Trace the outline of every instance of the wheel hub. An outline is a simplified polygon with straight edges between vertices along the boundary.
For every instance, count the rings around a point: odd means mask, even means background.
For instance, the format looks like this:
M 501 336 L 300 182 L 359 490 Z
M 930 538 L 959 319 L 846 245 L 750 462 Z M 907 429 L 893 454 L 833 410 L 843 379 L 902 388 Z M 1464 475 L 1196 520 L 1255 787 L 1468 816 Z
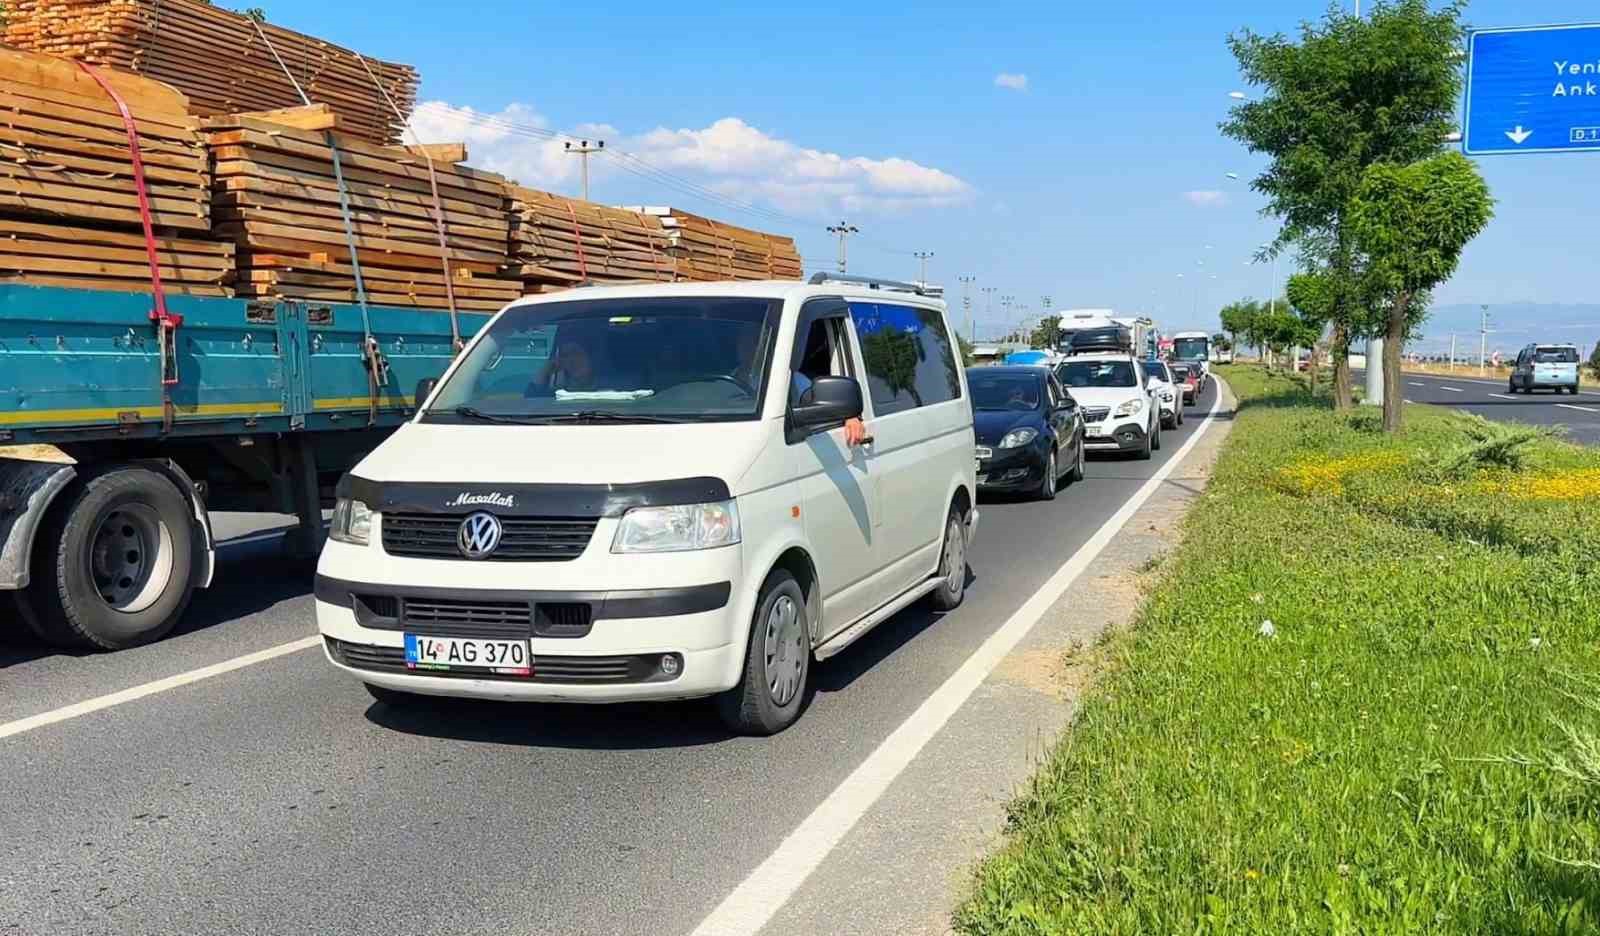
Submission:
M 945 561 L 944 567 L 941 571 L 945 579 L 944 586 L 951 596 L 959 595 L 964 587 L 966 566 L 964 555 L 965 539 L 958 522 L 952 522 L 948 526 L 944 549 Z
M 769 692 L 773 702 L 780 706 L 787 705 L 800 690 L 802 671 L 806 660 L 805 631 L 797 603 L 789 595 L 780 595 L 769 611 L 765 626 L 765 647 L 766 669 Z
M 172 534 L 152 507 L 141 504 L 124 504 L 113 509 L 103 517 L 91 541 L 89 561 L 91 574 L 98 594 L 112 609 L 128 613 L 136 613 L 150 607 L 165 589 L 170 579 L 173 561 Z

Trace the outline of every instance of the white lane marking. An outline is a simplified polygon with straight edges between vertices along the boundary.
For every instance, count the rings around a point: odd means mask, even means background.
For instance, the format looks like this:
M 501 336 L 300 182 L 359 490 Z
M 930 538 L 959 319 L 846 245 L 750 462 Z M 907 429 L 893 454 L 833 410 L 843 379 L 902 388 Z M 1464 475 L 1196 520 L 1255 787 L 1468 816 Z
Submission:
M 0 725 L 0 740 L 5 738 L 123 704 L 230 672 L 319 645 L 323 638 L 315 635 L 158 680 L 83 701 Z
M 1451 392 L 1455 392 L 1459 393 L 1466 392 L 1461 388 L 1447 386 L 1440 386 L 1439 389 Z
M 1415 381 L 1408 381 L 1408 386 L 1419 387 L 1423 387 L 1427 386 L 1424 383 Z
M 692 936 L 752 936 L 765 926 L 926 745 L 1084 571 L 1149 497 L 1153 495 L 1210 427 L 1221 404 L 1220 392 L 1203 422 L 1177 452 L 995 632 L 780 843 L 776 850 L 722 901 L 694 930 Z
M 1516 397 L 1504 394 L 1490 393 L 1488 396 L 1501 399 L 1512 400 L 1516 400 Z
M 1556 406 L 1569 409 L 1591 413 L 1595 413 L 1600 412 L 1600 409 L 1589 407 L 1560 403 L 1562 404 L 1555 404 Z

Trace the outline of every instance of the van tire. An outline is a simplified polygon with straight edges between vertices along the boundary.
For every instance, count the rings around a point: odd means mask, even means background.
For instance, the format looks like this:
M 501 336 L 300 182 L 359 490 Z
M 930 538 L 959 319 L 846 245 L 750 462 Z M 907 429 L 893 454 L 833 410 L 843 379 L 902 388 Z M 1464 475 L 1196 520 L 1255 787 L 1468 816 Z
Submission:
M 952 505 L 947 519 L 940 558 L 936 573 L 940 580 L 939 586 L 930 593 L 929 603 L 936 612 L 949 612 L 960 606 L 964 599 L 968 569 L 965 519 L 958 508 Z M 952 550 L 956 554 L 952 563 Z
M 170 632 L 187 607 L 193 592 L 195 530 L 191 507 L 183 492 L 164 475 L 140 466 L 114 467 L 75 485 L 43 527 L 33 556 L 32 585 L 18 596 L 25 620 L 43 641 L 59 647 L 98 650 L 118 650 L 159 640 Z M 102 594 L 105 588 L 114 589 L 111 599 Z
M 751 624 L 742 677 L 736 686 L 716 698 L 719 714 L 729 731 L 748 736 L 769 736 L 784 730 L 797 720 L 805 704 L 811 668 L 810 623 L 804 594 L 793 574 L 784 568 L 772 570 L 762 585 Z M 788 687 L 783 700 L 775 699 L 770 663 L 798 666 L 798 672 L 783 673 L 793 682 L 780 683 L 781 687 Z M 774 640 L 768 641 L 768 629 L 775 629 Z M 769 662 L 769 645 L 773 652 Z

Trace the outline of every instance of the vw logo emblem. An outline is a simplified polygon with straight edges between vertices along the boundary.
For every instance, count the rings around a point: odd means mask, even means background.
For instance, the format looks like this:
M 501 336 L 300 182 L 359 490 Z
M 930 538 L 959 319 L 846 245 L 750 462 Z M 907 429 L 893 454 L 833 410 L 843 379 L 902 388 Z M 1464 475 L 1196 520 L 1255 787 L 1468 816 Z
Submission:
M 463 520 L 460 526 L 458 536 L 458 548 L 465 557 L 471 559 L 480 559 L 488 557 L 499 545 L 502 534 L 502 524 L 496 516 L 485 512 L 478 512 L 470 515 Z

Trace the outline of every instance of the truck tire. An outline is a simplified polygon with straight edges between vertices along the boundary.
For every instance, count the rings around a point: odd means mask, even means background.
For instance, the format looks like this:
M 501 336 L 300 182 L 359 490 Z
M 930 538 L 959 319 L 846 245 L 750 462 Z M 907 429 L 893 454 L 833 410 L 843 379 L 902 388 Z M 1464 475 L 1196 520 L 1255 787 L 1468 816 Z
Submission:
M 41 639 L 60 647 L 113 651 L 161 639 L 173 628 L 190 601 L 194 586 L 194 524 L 190 504 L 182 491 L 164 475 L 138 466 L 113 467 L 73 485 L 42 529 L 32 557 L 32 585 L 18 596 L 27 622 Z

